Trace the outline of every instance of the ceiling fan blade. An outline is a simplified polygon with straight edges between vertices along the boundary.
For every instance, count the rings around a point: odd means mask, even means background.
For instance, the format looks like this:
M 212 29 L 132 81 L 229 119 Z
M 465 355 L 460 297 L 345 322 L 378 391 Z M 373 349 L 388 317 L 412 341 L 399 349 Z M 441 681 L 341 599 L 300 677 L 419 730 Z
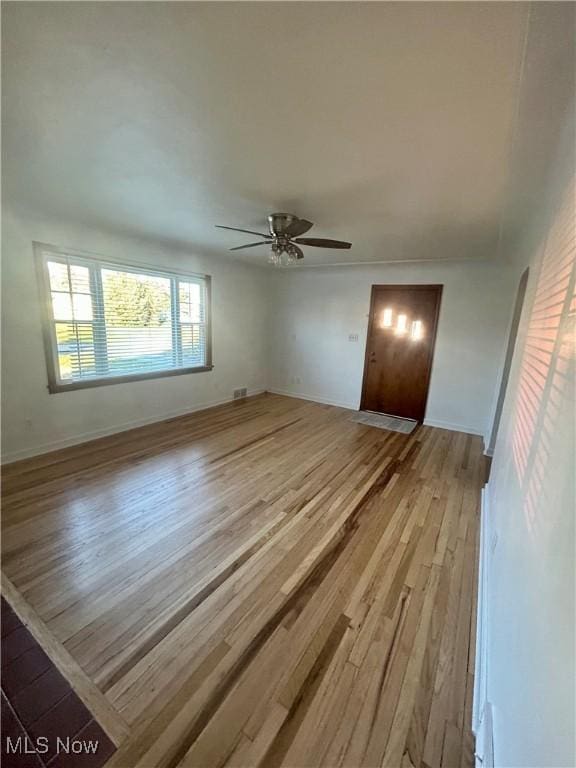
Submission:
M 296 256 L 297 260 L 304 259 L 304 253 L 301 248 L 293 244 L 292 245 L 296 252 Z
M 282 233 L 290 237 L 295 237 L 303 234 L 313 227 L 313 223 L 303 219 L 297 219 L 283 231 L 285 232 Z
M 326 248 L 341 249 L 350 249 L 352 244 L 348 242 L 321 238 L 296 238 L 294 242 L 304 245 Z
M 264 245 L 269 245 L 271 244 L 267 241 L 262 241 L 260 242 L 252 243 L 240 246 L 234 247 L 230 249 L 228 249 L 232 251 Z
M 234 231 L 246 233 L 261 236 L 266 238 L 270 238 L 269 234 L 257 232 L 255 231 L 226 226 L 222 225 L 215 225 L 216 228 L 221 228 Z

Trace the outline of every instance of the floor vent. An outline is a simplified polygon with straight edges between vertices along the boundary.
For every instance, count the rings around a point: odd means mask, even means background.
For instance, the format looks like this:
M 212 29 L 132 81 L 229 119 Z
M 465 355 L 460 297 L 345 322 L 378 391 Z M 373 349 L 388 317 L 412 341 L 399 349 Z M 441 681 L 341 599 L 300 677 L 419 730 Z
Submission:
M 243 388 L 235 389 L 233 392 L 233 399 L 236 400 L 245 398 L 247 395 L 247 389 L 248 388 L 244 387 Z

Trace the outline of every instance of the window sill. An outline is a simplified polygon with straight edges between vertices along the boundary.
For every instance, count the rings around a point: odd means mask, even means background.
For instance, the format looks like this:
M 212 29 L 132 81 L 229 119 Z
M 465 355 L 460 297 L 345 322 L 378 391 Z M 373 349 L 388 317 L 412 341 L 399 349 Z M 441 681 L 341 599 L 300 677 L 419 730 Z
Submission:
M 106 377 L 89 379 L 82 381 L 76 381 L 68 384 L 64 383 L 48 383 L 48 389 L 50 394 L 56 394 L 69 391 L 109 385 L 121 384 L 145 380 L 163 378 L 171 376 L 208 372 L 213 370 L 213 365 L 207 366 L 175 369 L 138 374 L 134 374 L 123 376 Z

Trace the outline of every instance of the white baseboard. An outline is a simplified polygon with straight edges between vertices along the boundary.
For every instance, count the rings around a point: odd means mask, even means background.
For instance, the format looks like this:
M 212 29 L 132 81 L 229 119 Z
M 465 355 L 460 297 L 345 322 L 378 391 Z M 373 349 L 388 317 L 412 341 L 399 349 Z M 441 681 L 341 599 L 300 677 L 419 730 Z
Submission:
M 466 425 L 434 419 L 424 418 L 424 425 L 440 428 L 448 430 L 483 436 L 484 432 Z
M 494 753 L 492 705 L 487 702 L 482 713 L 479 729 L 476 735 L 475 758 L 475 762 L 476 768 L 494 768 Z
M 298 393 L 291 391 L 274 388 L 268 388 L 268 392 L 289 397 L 320 403 L 357 411 L 359 407 L 357 403 L 353 403 L 331 400 L 320 396 Z
M 488 702 L 487 670 L 488 624 L 489 620 L 488 603 L 490 549 L 490 529 L 489 496 L 488 486 L 484 486 L 481 492 L 480 535 L 477 609 L 476 632 L 476 645 L 472 730 L 478 734 L 482 717 Z
M 492 707 L 488 699 L 488 641 L 489 613 L 488 609 L 489 593 L 489 582 L 491 551 L 491 532 L 489 502 L 489 486 L 485 485 L 481 492 L 480 534 L 478 586 L 475 657 L 474 686 L 472 720 L 472 730 L 475 736 L 476 768 L 493 768 L 494 762 Z
M 6 465 L 24 459 L 91 441 L 92 440 L 127 431 L 139 427 L 164 421 L 181 416 L 225 404 L 233 401 L 232 397 L 200 403 L 162 414 L 157 414 L 153 416 L 121 423 L 110 427 L 81 433 L 71 437 L 53 441 L 29 448 L 11 452 L 3 453 L 1 464 Z M 249 397 L 261 394 L 267 391 L 264 387 L 246 392 Z

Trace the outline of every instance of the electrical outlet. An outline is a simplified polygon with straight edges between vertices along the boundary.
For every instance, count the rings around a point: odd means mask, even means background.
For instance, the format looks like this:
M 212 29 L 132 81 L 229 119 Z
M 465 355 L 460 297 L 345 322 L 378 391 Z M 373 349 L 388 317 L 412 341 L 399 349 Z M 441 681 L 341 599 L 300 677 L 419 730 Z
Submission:
M 234 390 L 233 393 L 233 399 L 236 400 L 245 398 L 247 395 L 247 389 L 248 388 L 244 387 L 243 388 L 239 388 Z

